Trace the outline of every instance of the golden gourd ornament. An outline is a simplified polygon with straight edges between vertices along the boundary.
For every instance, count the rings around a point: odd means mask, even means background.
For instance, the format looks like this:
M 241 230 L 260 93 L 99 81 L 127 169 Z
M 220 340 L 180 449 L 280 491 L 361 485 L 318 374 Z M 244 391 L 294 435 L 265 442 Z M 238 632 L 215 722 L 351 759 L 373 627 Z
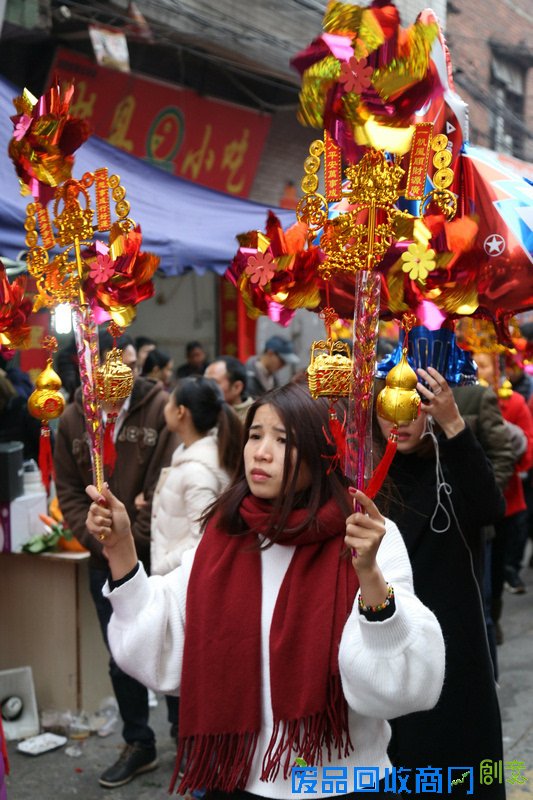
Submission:
M 60 377 L 53 368 L 52 354 L 57 348 L 57 340 L 52 336 L 45 336 L 42 341 L 43 347 L 49 351 L 49 356 L 45 367 L 35 381 L 35 389 L 28 399 L 28 409 L 31 415 L 41 421 L 41 429 L 38 460 L 42 481 L 48 494 L 50 488 L 50 484 L 55 475 L 50 437 L 49 421 L 58 417 L 62 414 L 65 406 L 65 400 L 60 390 L 62 385 Z
M 36 388 L 30 396 L 28 400 L 28 409 L 31 415 L 43 422 L 47 422 L 60 416 L 64 410 L 65 404 L 64 398 L 60 391 L 62 384 L 60 378 L 53 368 L 51 358 L 49 358 L 44 369 L 39 375 L 36 380 Z
M 409 365 L 407 359 L 407 348 L 404 348 L 399 363 L 391 369 L 386 379 L 386 387 L 379 393 L 376 404 L 376 409 L 379 416 L 397 425 L 406 424 L 417 419 L 421 400 L 416 388 L 418 380 L 416 373 Z

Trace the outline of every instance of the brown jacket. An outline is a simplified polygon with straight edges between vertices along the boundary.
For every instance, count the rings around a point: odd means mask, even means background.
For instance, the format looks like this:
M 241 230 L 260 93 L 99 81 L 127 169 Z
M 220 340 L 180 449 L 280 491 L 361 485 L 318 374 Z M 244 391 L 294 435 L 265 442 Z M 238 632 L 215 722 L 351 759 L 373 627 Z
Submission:
M 163 411 L 169 395 L 160 384 L 139 377 L 134 384 L 130 405 L 118 434 L 116 443 L 117 459 L 113 474 L 107 479 L 111 490 L 125 505 L 130 518 L 138 556 L 149 572 L 151 511 L 152 497 L 161 469 L 170 464 L 172 454 L 181 441 L 166 428 Z M 91 462 L 81 399 L 81 391 L 77 390 L 74 402 L 69 405 L 60 419 L 54 450 L 57 496 L 66 522 L 77 538 L 91 553 L 91 566 L 107 569 L 107 561 L 102 555 L 102 546 L 86 529 L 85 522 L 90 503 L 84 487 L 92 482 Z M 148 504 L 138 512 L 135 508 L 134 500 L 142 492 Z

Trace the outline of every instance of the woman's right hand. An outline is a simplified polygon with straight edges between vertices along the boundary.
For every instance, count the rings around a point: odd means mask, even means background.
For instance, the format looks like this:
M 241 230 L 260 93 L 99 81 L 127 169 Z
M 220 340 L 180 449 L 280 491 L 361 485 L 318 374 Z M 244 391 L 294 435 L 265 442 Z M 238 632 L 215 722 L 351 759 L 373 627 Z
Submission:
M 86 523 L 88 531 L 99 540 L 103 547 L 103 554 L 107 559 L 113 580 L 119 580 L 129 573 L 138 563 L 135 544 L 133 537 L 129 518 L 124 504 L 113 495 L 105 483 L 100 493 L 92 484 L 85 489 L 92 501 Z
M 101 542 L 106 550 L 116 545 L 125 539 L 131 537 L 131 527 L 129 518 L 124 504 L 116 498 L 105 483 L 100 493 L 94 485 L 86 486 L 86 492 L 93 501 L 90 506 L 86 522 L 87 530 Z

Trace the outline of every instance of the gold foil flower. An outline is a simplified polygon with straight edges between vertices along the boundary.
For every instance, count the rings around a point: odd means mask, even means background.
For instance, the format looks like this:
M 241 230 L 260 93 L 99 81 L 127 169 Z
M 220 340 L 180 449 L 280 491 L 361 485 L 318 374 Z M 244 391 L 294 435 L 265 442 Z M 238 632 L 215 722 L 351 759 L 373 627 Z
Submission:
M 403 262 L 402 267 L 403 272 L 408 273 L 410 278 L 424 284 L 428 274 L 435 269 L 435 252 L 432 248 L 426 249 L 425 245 L 421 243 L 411 243 L 408 247 L 407 251 L 402 254 L 401 258 Z

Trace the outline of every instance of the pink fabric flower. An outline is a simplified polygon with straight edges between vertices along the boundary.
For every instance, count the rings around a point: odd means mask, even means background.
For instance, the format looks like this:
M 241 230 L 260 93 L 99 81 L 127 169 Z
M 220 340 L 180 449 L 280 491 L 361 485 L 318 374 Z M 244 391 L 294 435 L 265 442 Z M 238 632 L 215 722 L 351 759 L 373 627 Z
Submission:
M 91 266 L 89 274 L 89 277 L 97 284 L 105 283 L 113 276 L 115 271 L 113 259 L 107 254 L 98 253 L 96 260 Z
M 341 63 L 341 70 L 339 78 L 339 82 L 343 84 L 346 92 L 352 92 L 360 94 L 371 85 L 371 77 L 373 72 L 373 68 L 367 65 L 367 58 L 356 59 L 354 55 L 348 62 Z
M 25 114 L 21 114 L 16 118 L 12 118 L 16 120 L 14 127 L 13 137 L 16 141 L 20 141 L 26 134 L 30 127 L 33 121 L 31 116 Z
M 276 271 L 276 267 L 271 253 L 258 253 L 248 257 L 247 266 L 245 269 L 245 273 L 250 276 L 251 282 L 257 284 L 262 288 L 272 279 Z

